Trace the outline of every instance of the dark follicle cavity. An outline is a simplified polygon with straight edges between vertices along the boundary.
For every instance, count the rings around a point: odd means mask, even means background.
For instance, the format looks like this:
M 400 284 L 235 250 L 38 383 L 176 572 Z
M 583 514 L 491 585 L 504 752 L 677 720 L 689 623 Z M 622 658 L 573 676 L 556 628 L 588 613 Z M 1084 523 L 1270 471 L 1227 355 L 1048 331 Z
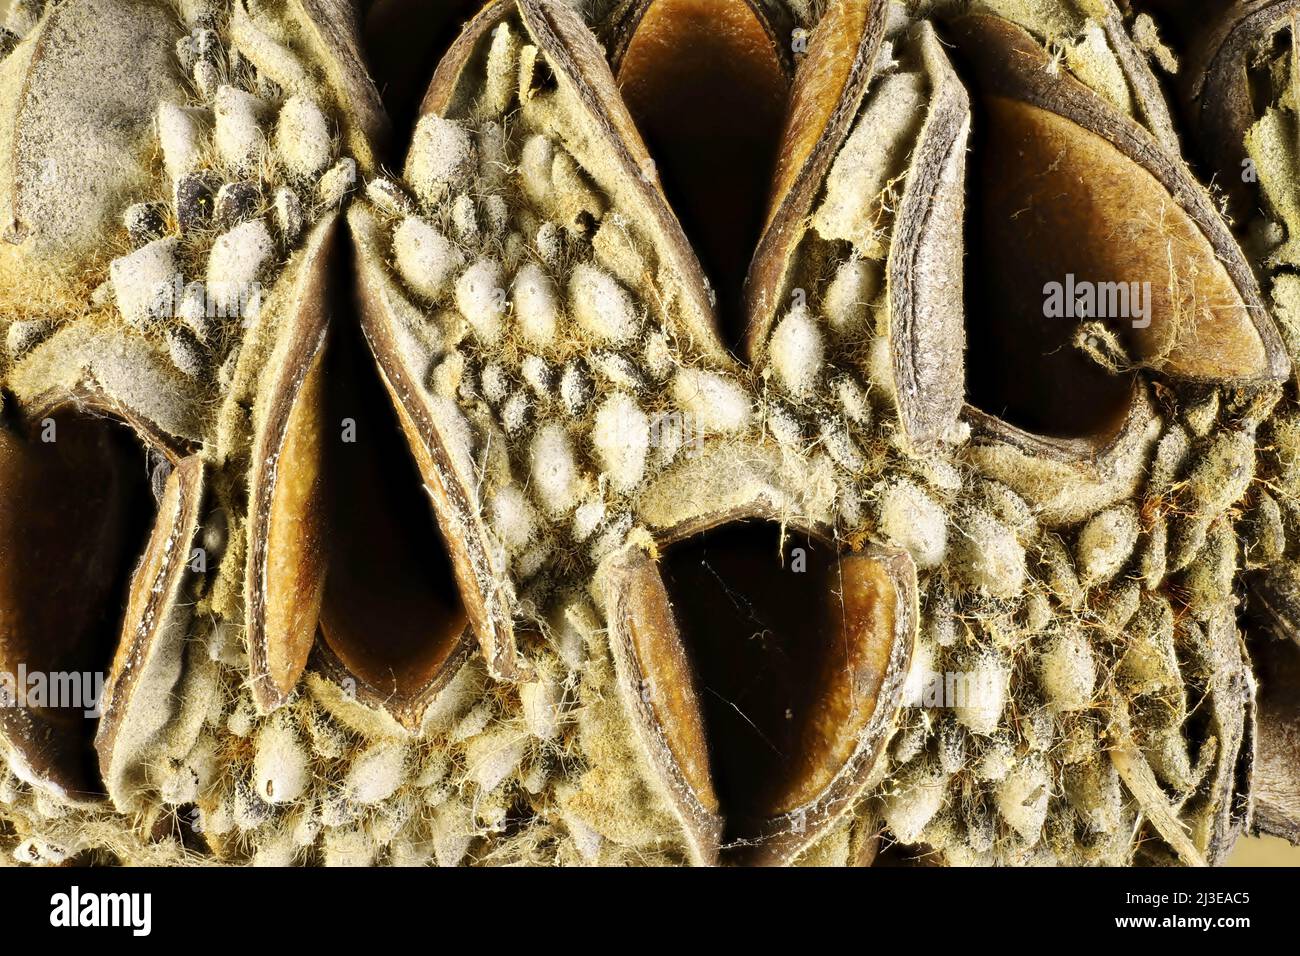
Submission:
M 142 551 L 152 521 L 153 505 L 144 456 L 124 425 L 62 409 L 21 428 L 12 423 L 0 423 L 0 559 L 0 673 L 57 674 L 106 675 L 119 636 L 131 572 Z M 86 796 L 100 791 L 92 743 L 97 721 L 84 715 L 86 706 L 0 708 L 0 724 L 34 769 L 70 791 Z
M 455 652 L 467 623 L 466 612 L 425 486 L 368 347 L 357 330 L 329 347 L 326 383 L 331 397 L 326 436 L 329 514 L 329 566 L 321 613 L 321 631 L 331 650 L 352 673 L 379 692 L 403 699 L 415 697 L 436 678 Z
M 1186 0 L 1129 0 L 1129 4 L 1137 14 L 1146 13 L 1155 21 L 1163 41 L 1180 53 L 1186 52 L 1208 25 L 1217 21 L 1222 14 L 1236 0 L 1199 0 L 1193 3 Z
M 969 16 L 956 22 L 949 34 L 960 76 L 971 86 L 973 112 L 966 243 L 968 390 L 973 404 L 1018 426 L 1050 436 L 1102 439 L 1118 431 L 1132 400 L 1131 375 L 1107 372 L 1083 356 L 1072 341 L 1083 322 L 1101 320 L 1120 340 L 1131 361 L 1166 375 L 1193 380 L 1250 380 L 1280 375 L 1276 347 L 1255 322 L 1234 276 L 1231 249 L 1211 243 L 1227 241 L 1178 169 L 1157 156 L 1158 146 L 1132 122 L 1065 72 L 1049 73 L 1047 53 L 1026 31 L 997 17 Z
M 852 755 L 862 729 L 876 709 L 876 696 L 895 641 L 895 588 L 880 564 L 864 556 L 839 556 L 831 544 L 790 530 L 783 542 L 780 527 L 770 522 L 731 524 L 668 547 L 660 564 L 678 628 L 693 665 L 709 744 L 713 781 L 731 840 L 753 836 L 758 823 L 817 800 Z
M 768 189 L 785 116 L 790 85 L 775 43 L 743 0 L 653 0 L 644 13 L 618 66 L 617 83 L 656 164 L 655 172 L 717 292 L 723 335 L 734 349 L 744 334 L 742 291 L 750 258 L 762 228 Z
M 365 17 L 363 37 L 368 54 L 368 60 L 386 110 L 396 130 L 413 130 L 419 104 L 436 66 L 466 24 L 483 6 L 482 0 L 376 0 Z M 394 142 L 395 156 L 404 155 L 409 142 Z
M 1078 239 L 1080 229 L 1096 230 L 1095 217 L 1106 218 L 1114 213 L 1097 207 L 1085 187 L 1063 194 L 1055 176 L 1035 177 L 1059 162 L 1055 144 L 1031 123 L 1019 105 L 999 96 L 980 96 L 978 76 L 966 69 L 961 76 L 972 88 L 972 131 L 967 203 L 965 279 L 968 395 L 971 403 L 1017 426 L 1039 434 L 1070 438 L 1110 433 L 1119 428 L 1132 397 L 1131 378 L 1111 374 L 1074 347 L 1073 340 L 1079 319 L 1044 315 L 1046 283 L 1065 283 L 1070 273 L 1079 281 L 1114 282 L 1134 278 L 1123 263 L 1124 249 L 1115 247 L 1110 262 L 1087 255 Z

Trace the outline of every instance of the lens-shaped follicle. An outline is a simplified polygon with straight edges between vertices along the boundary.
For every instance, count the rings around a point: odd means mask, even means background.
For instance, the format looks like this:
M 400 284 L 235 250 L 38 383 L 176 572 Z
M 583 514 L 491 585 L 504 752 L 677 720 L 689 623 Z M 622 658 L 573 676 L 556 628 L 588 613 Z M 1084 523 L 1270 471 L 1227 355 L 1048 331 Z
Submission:
M 657 177 L 717 293 L 717 308 L 726 342 L 735 349 L 743 334 L 742 292 L 749 264 L 761 230 L 789 92 L 789 81 L 780 38 L 772 37 L 769 27 L 745 0 L 650 0 L 643 12 L 617 66 L 616 78 L 622 95 L 653 158 L 654 169 L 644 172 Z
M 392 402 L 358 325 L 349 334 L 341 329 L 325 362 L 329 413 L 325 438 L 328 568 L 321 611 L 321 633 L 330 650 L 356 678 L 398 709 L 434 683 L 461 645 L 468 618 L 433 505 Z
M 7 699 L 0 708 L 0 724 L 10 745 L 33 774 L 85 799 L 101 792 L 92 744 L 97 724 L 97 696 L 112 662 L 126 603 L 130 576 L 149 533 L 154 507 L 145 455 L 127 427 L 69 405 L 32 419 L 0 422 L 0 679 Z

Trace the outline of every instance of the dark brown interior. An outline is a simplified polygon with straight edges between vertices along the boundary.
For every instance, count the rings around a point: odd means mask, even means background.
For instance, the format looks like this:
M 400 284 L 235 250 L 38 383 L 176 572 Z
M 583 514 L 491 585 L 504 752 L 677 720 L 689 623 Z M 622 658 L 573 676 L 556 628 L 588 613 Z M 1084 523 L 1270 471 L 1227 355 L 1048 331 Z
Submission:
M 1300 820 L 1296 817 L 1300 806 L 1300 692 L 1300 648 L 1294 639 L 1279 639 L 1267 633 L 1248 629 L 1250 658 L 1258 681 L 1258 709 L 1254 759 L 1254 792 L 1256 825 L 1264 832 L 1287 837 L 1293 842 L 1300 836 Z M 1239 781 L 1238 793 L 1245 793 L 1244 781 Z
M 783 545 L 778 524 L 758 521 L 727 525 L 670 546 L 660 564 L 682 638 L 694 666 L 709 744 L 714 785 L 728 825 L 727 840 L 753 836 L 753 829 L 793 788 L 791 779 L 807 772 L 806 733 L 835 677 L 822 664 L 834 655 L 830 644 L 842 630 L 836 617 L 839 562 L 832 547 L 789 529 Z M 796 572 L 797 549 L 802 549 L 807 567 Z
M 131 576 L 150 530 L 155 510 L 144 455 L 127 428 L 102 418 L 63 409 L 23 429 L 11 423 L 0 424 L 0 592 L 0 670 L 18 679 L 20 665 L 31 673 L 96 673 L 106 676 L 118 641 Z M 30 737 L 28 759 L 63 787 L 88 794 L 101 792 L 93 746 L 97 720 L 85 716 L 83 707 L 30 709 L 28 730 L 19 725 L 25 716 L 0 707 L 12 737 Z
M 1154 19 L 1159 29 L 1162 40 L 1176 51 L 1185 51 L 1195 42 L 1196 38 L 1211 26 L 1236 0 L 1121 0 L 1122 5 L 1127 5 L 1136 13 L 1147 13 Z
M 1052 437 L 1077 438 L 1111 434 L 1119 428 L 1130 405 L 1133 385 L 1130 375 L 1113 375 L 1084 355 L 1071 341 L 1081 319 L 1044 316 L 1045 284 L 1065 282 L 1067 274 L 1092 282 L 1141 280 L 1131 275 L 1124 248 L 1113 248 L 1113 262 L 1099 262 L 1093 247 L 1082 249 L 1078 237 L 1105 227 L 1105 211 L 1057 192 L 1036 194 L 1035 172 L 1055 162 L 1054 148 L 1036 139 L 1036 130 L 1020 125 L 1003 98 L 985 95 L 979 61 L 966 59 L 960 46 L 948 51 L 971 93 L 972 127 L 967 174 L 964 275 L 968 350 L 966 362 L 968 400 L 975 406 L 1025 430 Z
M 326 444 L 329 481 L 329 567 L 321 613 L 321 630 L 330 648 L 350 671 L 380 693 L 403 699 L 419 694 L 438 674 L 456 647 L 468 619 L 429 497 L 391 401 L 357 325 L 340 329 L 327 357 L 327 387 L 330 403 Z M 346 419 L 355 421 L 355 442 L 342 441 Z
M 655 0 L 649 4 L 618 66 L 616 81 L 646 143 L 669 202 L 683 226 L 718 296 L 717 309 L 726 343 L 735 350 L 744 334 L 743 283 L 761 230 L 789 93 L 789 82 L 774 43 L 743 0 Z
M 394 157 L 405 156 L 420 103 L 434 70 L 463 27 L 484 5 L 485 0 L 376 0 L 366 14 L 363 26 L 363 38 L 367 53 L 368 64 L 395 132 Z

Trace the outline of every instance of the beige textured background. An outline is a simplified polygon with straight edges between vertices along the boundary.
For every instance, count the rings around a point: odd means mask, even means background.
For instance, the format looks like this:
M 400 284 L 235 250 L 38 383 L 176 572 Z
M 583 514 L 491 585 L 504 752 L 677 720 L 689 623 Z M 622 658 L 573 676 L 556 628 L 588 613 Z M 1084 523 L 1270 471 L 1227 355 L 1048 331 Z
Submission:
M 1270 837 L 1244 839 L 1239 842 L 1228 862 L 1228 866 L 1293 866 L 1300 867 L 1300 847 L 1294 847 L 1282 840 Z M 0 0 L 0 23 L 7 14 L 10 0 Z
M 1239 841 L 1228 861 L 1228 866 L 1263 866 L 1300 867 L 1300 847 L 1295 847 L 1280 839 L 1271 837 L 1245 839 Z

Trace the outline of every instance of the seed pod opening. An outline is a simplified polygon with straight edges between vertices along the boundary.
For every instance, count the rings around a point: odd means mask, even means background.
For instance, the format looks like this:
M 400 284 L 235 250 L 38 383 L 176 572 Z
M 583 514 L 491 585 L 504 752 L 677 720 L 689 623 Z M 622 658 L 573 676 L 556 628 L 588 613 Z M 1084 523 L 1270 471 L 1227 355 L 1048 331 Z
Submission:
M 323 643 L 357 681 L 359 694 L 401 711 L 455 670 L 449 664 L 464 649 L 468 618 L 449 555 L 416 459 L 359 326 L 337 328 L 338 337 L 327 358 L 326 375 L 329 384 L 325 461 L 328 480 L 329 565 L 321 608 L 320 627 Z
M 357 354 L 376 364 L 389 415 L 395 411 L 407 454 L 417 469 L 415 476 L 425 515 L 432 509 L 433 525 L 426 520 L 422 548 L 429 549 L 430 573 L 424 586 L 435 586 L 445 601 L 447 629 L 438 640 L 437 660 L 450 661 L 467 620 L 482 649 L 485 662 L 493 675 L 508 680 L 520 675 L 513 630 L 510 586 L 502 565 L 504 559 L 487 532 L 479 496 L 479 475 L 474 459 L 470 424 L 461 412 L 445 400 L 440 404 L 423 391 L 417 368 L 431 357 L 414 343 L 406 312 L 410 306 L 386 274 L 373 217 L 363 208 L 355 208 L 349 216 L 356 252 L 363 338 L 358 340 Z M 425 676 L 436 684 L 436 665 Z M 448 586 L 459 591 L 455 598 Z M 459 620 L 458 630 L 450 624 Z
M 371 703 L 390 703 L 394 712 L 411 717 L 464 658 L 466 623 L 489 619 L 485 611 L 474 618 L 461 596 L 460 555 L 472 546 L 440 528 L 445 505 L 440 477 L 424 472 L 428 453 L 410 443 L 422 440 L 408 409 L 398 409 L 389 377 L 399 359 L 381 291 L 368 300 L 374 347 L 385 355 L 382 370 L 376 370 L 373 347 L 334 284 L 339 263 L 354 261 L 334 238 L 340 224 L 333 217 L 316 226 L 286 283 L 289 312 L 265 372 L 267 386 L 254 413 L 258 435 L 254 463 L 246 592 L 250 656 L 259 706 L 271 711 L 292 694 L 319 634 L 326 669 Z M 501 629 L 500 611 L 490 625 Z
M 1287 363 L 1248 266 L 1206 195 L 1144 129 L 1120 114 L 1071 76 L 1047 71 L 1048 53 L 1023 29 L 997 17 L 970 16 L 946 29 L 959 74 L 974 89 L 973 159 L 968 212 L 966 284 L 971 347 L 967 368 L 971 403 L 1028 430 L 1057 438 L 1114 433 L 1130 409 L 1131 382 L 1087 360 L 1071 343 L 1079 318 L 1099 318 L 1114 331 L 1135 362 L 1167 375 L 1194 380 L 1260 381 L 1285 375 Z M 979 249 L 998 250 L 991 260 L 977 255 Z M 1005 375 L 1008 360 L 1021 374 Z M 1008 168 L 1021 168 L 1022 175 L 1004 176 Z
M 786 110 L 792 67 L 790 17 L 783 4 L 748 0 L 641 0 L 621 9 L 617 24 L 611 25 L 611 60 L 620 91 L 654 162 L 642 172 L 647 179 L 659 181 L 714 286 L 723 339 L 735 349 L 744 337 L 746 321 L 742 307 L 743 284 L 763 222 L 769 185 Z
M 413 128 L 415 116 L 428 81 L 429 65 L 439 62 L 465 25 L 484 5 L 484 0 L 376 0 L 365 14 L 362 32 L 369 65 L 382 96 L 385 111 L 392 120 L 394 131 L 400 131 L 394 154 L 402 155 L 409 144 L 409 131 Z
M 902 857 L 959 864 L 1218 862 L 1247 824 L 1296 837 L 1291 672 L 1270 664 L 1271 643 L 1246 662 L 1237 606 L 1290 646 L 1300 620 L 1300 435 L 1282 346 L 1300 358 L 1299 0 L 1212 0 L 1190 14 L 1163 0 L 167 0 L 15 0 L 0 46 L 0 205 L 0 364 L 0 487 L 59 501 L 36 516 L 0 496 L 0 676 L 47 645 L 8 639 L 11 621 L 97 615 L 67 659 L 109 669 L 101 719 L 62 723 L 36 708 L 0 710 L 0 852 L 44 863 L 115 854 L 125 862 L 182 860 L 199 839 L 223 861 L 832 865 Z M 16 467 L 49 409 L 123 438 L 122 456 L 83 453 L 70 469 Z M 64 574 L 84 560 L 69 542 L 109 554 L 93 568 L 120 581 L 88 612 L 98 580 L 61 583 L 62 608 L 9 555 Z M 384 149 L 381 97 L 361 66 L 363 50 L 381 73 L 404 153 Z M 79 525 L 123 525 L 112 548 L 78 540 Z M 210 578 L 184 560 L 196 534 L 216 569 Z
M 708 837 L 721 835 L 724 861 L 766 863 L 791 863 L 842 816 L 863 787 L 893 726 L 916 625 L 914 566 L 899 552 L 838 553 L 834 543 L 816 534 L 791 532 L 787 539 L 777 523 L 735 522 L 667 545 L 658 564 L 635 544 L 611 560 L 607 609 L 621 679 L 641 710 L 641 731 L 662 756 L 661 775 L 676 783 L 683 819 L 695 821 L 702 859 L 710 859 Z
M 7 675 L 5 707 L 0 707 L 0 738 L 15 755 L 15 764 L 36 783 L 47 783 L 75 799 L 89 799 L 102 792 L 91 748 L 95 727 L 95 700 L 49 700 L 63 678 L 82 686 L 108 672 L 123 618 L 124 594 L 150 525 L 154 506 L 140 448 L 126 428 L 66 404 L 33 417 L 28 422 L 5 422 L 0 433 L 0 573 L 0 672 Z

